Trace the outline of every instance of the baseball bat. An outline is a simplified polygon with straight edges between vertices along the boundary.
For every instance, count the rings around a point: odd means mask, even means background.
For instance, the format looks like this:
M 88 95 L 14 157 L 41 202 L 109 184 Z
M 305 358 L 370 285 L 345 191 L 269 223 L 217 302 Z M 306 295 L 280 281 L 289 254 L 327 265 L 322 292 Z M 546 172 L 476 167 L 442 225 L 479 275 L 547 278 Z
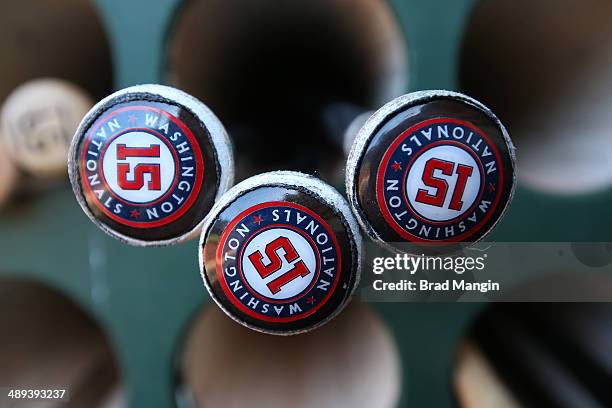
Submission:
M 0 372 L 0 383 L 4 387 L 13 387 L 17 389 L 66 389 L 68 400 L 49 400 L 47 406 L 56 407 L 103 407 L 102 402 L 119 388 L 119 377 L 116 362 L 107 340 L 101 330 L 77 305 L 51 289 L 36 283 L 12 279 L 5 279 L 0 284 L 0 297 L 3 311 L 0 315 L 0 323 L 5 328 L 0 335 L 0 359 L 3 363 Z
M 53 181 L 65 179 L 67 172 L 68 149 L 73 135 L 82 117 L 93 106 L 93 101 L 84 90 L 66 80 L 54 78 L 40 78 L 28 81 L 15 88 L 4 101 L 0 110 L 1 131 L 4 144 L 11 159 L 24 175 L 36 185 L 43 187 Z
M 377 243 L 395 252 L 408 252 L 421 253 L 425 247 L 430 251 L 451 252 L 458 249 L 458 244 L 476 242 L 486 237 L 504 215 L 513 196 L 515 188 L 515 156 L 513 144 L 504 126 L 491 110 L 471 97 L 460 93 L 440 90 L 412 92 L 392 100 L 374 112 L 366 112 L 348 103 L 337 103 L 329 106 L 324 112 L 325 121 L 337 144 L 341 144 L 347 154 L 345 181 L 350 204 L 364 231 Z
M 300 336 L 284 337 L 270 336 L 252 331 L 238 325 L 228 319 L 216 308 L 207 308 L 195 321 L 188 335 L 181 359 L 182 399 L 198 406 L 221 406 L 230 408 L 247 406 L 312 408 L 317 407 L 393 407 L 397 405 L 400 389 L 400 372 L 398 352 L 390 334 L 382 322 L 365 304 L 353 303 L 340 317 L 318 330 Z
M 612 398 L 609 387 L 612 376 L 612 367 L 609 356 L 610 329 L 612 322 L 612 311 L 608 304 L 553 303 L 495 304 L 478 319 L 470 333 L 471 338 L 467 352 L 470 356 L 460 355 L 455 373 L 455 391 L 463 407 L 476 407 L 486 403 L 490 390 L 497 390 L 496 396 L 503 395 L 505 400 L 519 406 L 597 407 L 610 405 Z M 475 381 L 475 370 L 482 377 L 480 382 Z M 480 364 L 480 370 L 473 369 L 476 364 Z M 494 382 L 500 386 L 491 387 Z M 485 362 L 488 369 L 483 369 Z
M 2 137 L 0 135 L 0 208 L 2 208 L 11 198 L 17 187 L 18 177 L 18 171 L 5 146 L 1 141 Z

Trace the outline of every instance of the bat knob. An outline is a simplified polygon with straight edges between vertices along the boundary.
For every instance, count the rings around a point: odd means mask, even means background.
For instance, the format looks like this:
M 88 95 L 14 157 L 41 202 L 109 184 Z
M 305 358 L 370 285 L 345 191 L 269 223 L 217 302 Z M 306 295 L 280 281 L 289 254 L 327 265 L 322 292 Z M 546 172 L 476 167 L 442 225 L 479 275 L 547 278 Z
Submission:
M 232 146 L 224 127 L 214 114 L 200 101 L 177 89 L 159 85 L 140 85 L 121 90 L 105 98 L 94 106 L 83 118 L 72 141 L 69 156 L 69 173 L 74 192 L 83 210 L 95 224 L 108 234 L 126 243 L 139 246 L 162 246 L 174 244 L 195 237 L 199 232 L 204 218 L 215 202 L 230 186 L 233 180 Z
M 360 128 L 351 147 L 346 168 L 347 193 L 353 211 L 367 234 L 376 242 L 396 252 L 419 253 L 425 248 L 445 252 L 456 250 L 459 243 L 479 241 L 491 231 L 506 211 L 515 189 L 515 166 L 514 147 L 505 129 L 497 117 L 481 103 L 460 93 L 445 91 L 423 91 L 404 95 L 386 104 L 372 115 Z
M 359 280 L 361 261 L 361 239 L 358 226 L 346 201 L 337 191 L 317 178 L 296 172 L 278 171 L 254 176 L 233 187 L 217 202 L 203 226 L 199 249 L 201 274 L 210 295 L 231 318 L 245 326 L 261 332 L 284 335 L 295 334 L 311 330 L 327 322 L 337 315 L 348 302 Z
M 86 91 L 74 84 L 65 80 L 54 78 L 41 78 L 28 81 L 15 88 L 3 103 L 0 114 L 2 142 L 11 159 L 22 172 L 31 178 L 47 183 L 51 180 L 65 178 L 67 171 L 67 154 L 71 137 L 84 114 L 92 107 L 93 101 Z
M 11 199 L 17 187 L 19 179 L 18 170 L 2 143 L 0 143 L 0 209 L 2 209 Z

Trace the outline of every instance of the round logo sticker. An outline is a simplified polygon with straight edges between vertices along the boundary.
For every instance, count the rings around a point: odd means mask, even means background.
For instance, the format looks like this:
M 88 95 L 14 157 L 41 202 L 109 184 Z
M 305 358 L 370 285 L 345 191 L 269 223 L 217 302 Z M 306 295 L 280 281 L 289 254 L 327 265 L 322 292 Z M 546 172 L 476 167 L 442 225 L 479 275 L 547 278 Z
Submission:
M 86 133 L 82 144 L 81 177 L 85 192 L 89 200 L 94 202 L 95 206 L 108 217 L 122 225 L 139 228 L 151 228 L 165 225 L 177 219 L 189 209 L 197 198 L 204 175 L 204 164 L 201 151 L 192 132 L 180 119 L 157 107 L 144 105 L 131 105 L 114 110 L 96 121 Z
M 483 226 L 498 206 L 503 188 L 503 168 L 499 153 L 487 135 L 471 123 L 451 118 L 437 118 L 424 121 L 402 132 L 393 142 L 386 151 L 377 173 L 376 198 L 385 220 L 401 237 L 411 241 L 455 242 L 466 241 Z
M 226 227 L 221 237 L 216 251 L 217 277 L 226 296 L 234 306 L 251 317 L 270 322 L 292 322 L 310 315 L 324 305 L 333 293 L 341 274 L 341 256 L 337 239 L 328 224 L 321 218 L 307 208 L 297 204 L 283 201 L 265 203 L 253 206 L 240 214 Z

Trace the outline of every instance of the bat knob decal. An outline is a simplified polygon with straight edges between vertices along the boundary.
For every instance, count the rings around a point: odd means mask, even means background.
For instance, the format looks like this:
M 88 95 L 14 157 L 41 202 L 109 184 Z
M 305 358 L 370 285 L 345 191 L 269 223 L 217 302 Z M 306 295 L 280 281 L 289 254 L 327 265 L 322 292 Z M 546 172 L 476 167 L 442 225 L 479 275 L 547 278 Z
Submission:
M 341 311 L 348 302 L 359 280 L 361 260 L 361 241 L 357 224 L 345 200 L 332 187 L 313 177 L 296 172 L 278 171 L 251 177 L 232 188 L 215 205 L 203 227 L 200 243 L 200 267 L 203 280 L 213 299 L 234 320 L 247 327 L 266 333 L 284 335 L 300 333 L 313 329 L 329 321 Z
M 205 217 L 217 198 L 227 190 L 233 181 L 232 147 L 226 132 L 219 120 L 204 104 L 182 91 L 161 85 L 140 85 L 121 90 L 107 97 L 94 106 L 83 119 L 72 141 L 69 156 L 69 173 L 74 192 L 82 208 L 92 221 L 108 234 L 126 243 L 139 246 L 164 246 L 190 239 L 197 235 Z
M 515 189 L 515 168 L 514 147 L 505 129 L 497 117 L 485 106 L 473 99 L 459 93 L 446 91 L 421 91 L 402 96 L 390 102 L 374 113 L 359 130 L 352 145 L 347 162 L 346 183 L 350 203 L 360 223 L 369 236 L 378 243 L 396 252 L 420 253 L 423 248 L 455 248 L 458 243 L 479 241 L 489 233 L 506 211 Z

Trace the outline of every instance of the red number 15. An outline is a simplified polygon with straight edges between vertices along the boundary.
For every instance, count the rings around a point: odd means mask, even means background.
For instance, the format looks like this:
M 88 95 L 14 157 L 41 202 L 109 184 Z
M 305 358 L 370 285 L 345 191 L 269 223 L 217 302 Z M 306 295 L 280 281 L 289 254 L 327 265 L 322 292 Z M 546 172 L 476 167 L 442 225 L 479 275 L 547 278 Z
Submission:
M 263 255 L 259 250 L 247 256 L 263 279 L 281 269 L 282 261 L 277 251 L 282 248 L 286 254 L 284 256 L 287 262 L 292 262 L 299 258 L 299 255 L 289 239 L 282 236 L 270 242 L 265 249 L 265 253 L 269 260 L 267 265 L 262 264 Z M 304 262 L 301 259 L 293 265 L 291 270 L 290 270 L 266 284 L 273 294 L 278 293 L 284 285 L 299 277 L 307 276 L 310 272 Z
M 130 171 L 130 163 L 119 163 L 117 166 L 118 185 L 125 190 L 140 190 L 144 185 L 144 174 L 150 174 L 151 178 L 148 184 L 148 190 L 161 190 L 160 164 L 139 164 L 134 167 L 134 180 L 128 180 L 127 176 Z M 148 148 L 132 147 L 128 147 L 122 143 L 117 146 L 117 160 L 124 160 L 128 157 L 152 157 L 156 158 L 160 157 L 160 145 L 152 145 Z
M 416 201 L 421 203 L 428 204 L 433 206 L 442 207 L 446 199 L 449 187 L 446 180 L 434 176 L 435 170 L 440 170 L 443 175 L 453 176 L 453 169 L 458 176 L 449 206 L 450 209 L 460 211 L 463 205 L 462 198 L 467 182 L 473 171 L 472 167 L 467 165 L 459 164 L 455 167 L 455 163 L 433 158 L 427 161 L 422 176 L 422 180 L 425 185 L 436 189 L 436 193 L 430 194 L 426 189 L 419 189 L 416 196 Z

